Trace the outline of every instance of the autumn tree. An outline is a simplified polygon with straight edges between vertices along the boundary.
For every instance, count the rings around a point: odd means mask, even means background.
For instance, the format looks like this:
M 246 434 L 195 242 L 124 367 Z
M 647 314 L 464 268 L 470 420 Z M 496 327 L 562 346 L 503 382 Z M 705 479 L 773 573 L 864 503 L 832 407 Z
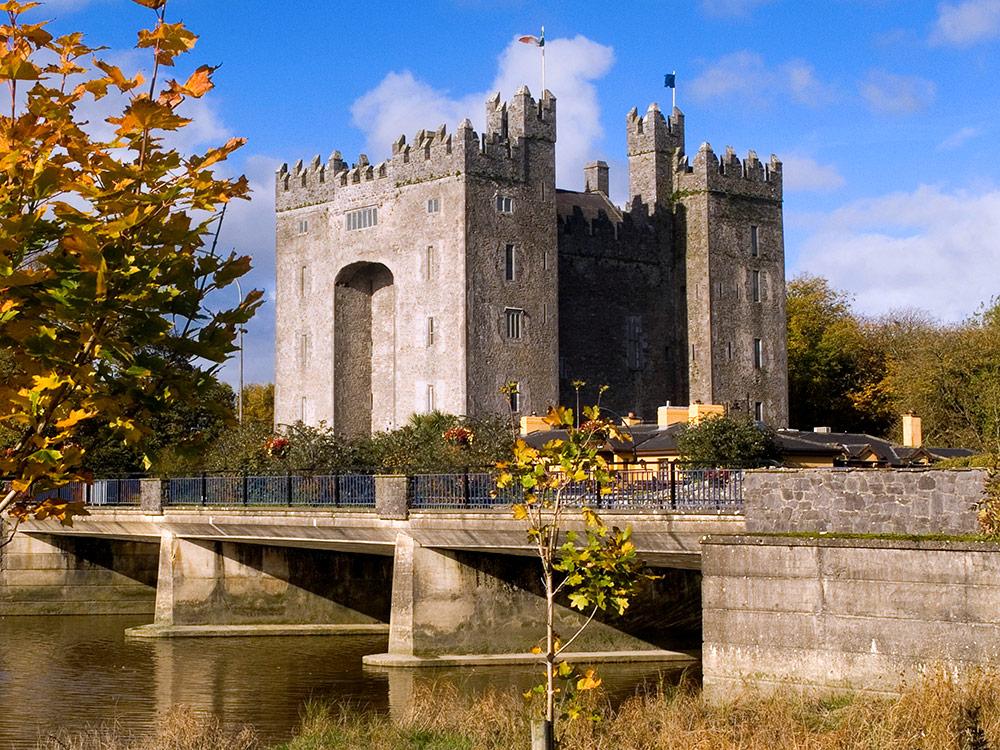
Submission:
M 216 174 L 220 163 L 244 143 L 239 138 L 199 155 L 185 155 L 169 146 L 170 136 L 191 122 L 182 113 L 183 102 L 210 92 L 215 68 L 201 65 L 185 78 L 162 80 L 181 54 L 192 50 L 198 38 L 181 24 L 166 22 L 167 0 L 133 0 L 156 14 L 153 28 L 139 31 L 137 47 L 150 55 L 150 74 L 129 74 L 101 57 L 101 49 L 88 46 L 79 32 L 55 37 L 41 24 L 22 20 L 37 3 L 0 2 L 0 77 L 9 91 L 9 107 L 0 117 L 0 349 L 10 364 L 0 388 L 0 421 L 9 437 L 0 461 L 0 473 L 11 480 L 0 497 L 0 510 L 16 519 L 58 517 L 66 523 L 79 508 L 38 497 L 40 492 L 80 478 L 84 452 L 80 438 L 83 427 L 103 426 L 125 442 L 137 443 L 150 432 L 151 418 L 176 399 L 195 397 L 210 381 L 212 373 L 234 350 L 235 335 L 260 303 L 260 292 L 249 293 L 240 305 L 227 309 L 219 292 L 250 270 L 249 258 L 214 251 L 226 203 L 249 194 L 246 178 L 232 179 Z M 120 110 L 106 119 L 113 132 L 104 138 L 82 113 L 91 101 L 121 102 Z
M 540 559 L 545 600 L 545 637 L 534 650 L 544 662 L 545 682 L 530 692 L 544 696 L 543 721 L 535 725 L 532 747 L 552 749 L 557 720 L 578 718 L 584 711 L 576 696 L 601 684 L 593 669 L 580 672 L 566 660 L 565 653 L 600 611 L 623 615 L 644 576 L 629 528 L 610 527 L 579 497 L 581 483 L 586 483 L 600 495 L 610 493 L 615 474 L 600 451 L 609 439 L 628 441 L 630 436 L 613 421 L 602 418 L 599 405 L 584 408 L 584 421 L 577 428 L 572 409 L 553 407 L 544 419 L 550 428 L 565 434 L 536 448 L 517 438 L 511 460 L 499 463 L 498 487 L 520 496 L 513 506 L 513 517 L 526 523 L 528 539 Z M 587 616 L 583 623 L 570 633 L 557 632 L 556 608 L 561 599 Z M 582 533 L 568 528 L 573 515 Z M 512 382 L 504 387 L 507 394 L 518 386 Z M 557 695 L 562 709 L 557 713 Z
M 889 429 L 894 417 L 891 395 L 886 382 L 887 368 L 886 353 L 876 345 L 876 340 L 852 311 L 849 297 L 843 292 L 833 289 L 825 278 L 801 275 L 789 282 L 787 289 L 787 334 L 790 425 L 807 430 L 820 425 L 832 427 L 835 431 L 864 432 L 881 435 Z

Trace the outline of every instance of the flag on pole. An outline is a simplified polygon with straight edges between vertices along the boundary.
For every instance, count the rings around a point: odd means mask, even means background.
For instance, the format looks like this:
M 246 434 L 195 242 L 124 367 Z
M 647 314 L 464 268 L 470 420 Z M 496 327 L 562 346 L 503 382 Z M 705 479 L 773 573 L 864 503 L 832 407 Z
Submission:
M 544 47 L 545 42 L 544 39 L 544 31 L 541 36 L 537 37 L 533 35 L 525 35 L 518 38 L 519 42 L 539 47 Z
M 664 85 L 668 88 L 675 89 L 676 87 L 676 73 L 665 74 L 665 81 Z

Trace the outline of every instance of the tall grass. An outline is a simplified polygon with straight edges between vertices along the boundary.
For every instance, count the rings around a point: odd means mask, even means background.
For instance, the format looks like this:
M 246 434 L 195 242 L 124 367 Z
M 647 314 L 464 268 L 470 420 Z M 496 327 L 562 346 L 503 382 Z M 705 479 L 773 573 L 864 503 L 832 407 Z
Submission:
M 595 723 L 580 721 L 566 725 L 560 746 L 566 750 L 848 750 L 1000 750 L 1000 673 L 973 673 L 960 680 L 939 671 L 910 686 L 897 699 L 850 693 L 816 700 L 790 692 L 761 695 L 744 693 L 723 704 L 708 704 L 694 685 L 655 688 L 630 698 L 614 709 L 594 699 L 605 719 Z M 453 686 L 439 686 L 419 694 L 408 714 L 393 719 L 385 715 L 311 703 L 305 707 L 297 736 L 279 750 L 528 750 L 529 740 L 528 712 L 520 695 L 492 692 L 471 699 Z M 41 746 L 46 750 L 258 750 L 261 746 L 250 730 L 226 733 L 214 722 L 178 712 L 167 719 L 153 738 L 129 738 L 114 729 L 62 737 Z

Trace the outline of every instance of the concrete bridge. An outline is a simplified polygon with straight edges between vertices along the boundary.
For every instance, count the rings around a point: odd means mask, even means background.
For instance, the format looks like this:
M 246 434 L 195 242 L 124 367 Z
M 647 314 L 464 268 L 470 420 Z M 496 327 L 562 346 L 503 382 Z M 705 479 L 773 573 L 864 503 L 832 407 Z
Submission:
M 389 656 L 375 662 L 404 665 L 425 657 L 483 658 L 528 651 L 540 635 L 543 609 L 538 562 L 522 521 L 513 520 L 509 506 L 467 510 L 414 508 L 401 477 L 377 479 L 374 507 L 321 508 L 313 507 L 170 505 L 168 488 L 158 480 L 146 480 L 138 506 L 92 507 L 69 528 L 48 522 L 26 522 L 14 544 L 0 555 L 0 613 L 151 613 L 154 621 L 141 635 L 295 632 L 389 633 Z M 701 540 L 704 536 L 745 532 L 743 516 L 732 512 L 681 511 L 648 505 L 605 509 L 601 513 L 609 525 L 632 527 L 639 555 L 663 576 L 640 593 L 627 617 L 599 621 L 579 643 L 583 652 L 615 652 L 624 659 L 671 659 L 663 649 L 680 644 L 695 650 L 699 645 Z M 583 619 L 580 614 L 563 605 L 558 616 L 564 632 Z M 582 522 L 567 526 L 582 531 Z

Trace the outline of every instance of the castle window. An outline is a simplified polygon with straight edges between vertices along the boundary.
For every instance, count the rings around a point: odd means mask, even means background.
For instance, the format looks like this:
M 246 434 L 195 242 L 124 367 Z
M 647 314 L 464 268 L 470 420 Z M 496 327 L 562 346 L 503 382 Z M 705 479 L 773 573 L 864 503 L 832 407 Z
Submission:
M 642 331 L 642 320 L 640 316 L 628 316 L 626 319 L 626 351 L 627 367 L 633 371 L 638 371 L 642 369 L 642 351 L 641 347 Z
M 369 207 L 349 212 L 346 215 L 346 230 L 351 231 L 368 228 L 374 226 L 378 223 L 377 211 L 377 207 Z
M 511 381 L 512 387 L 508 396 L 509 398 L 509 407 L 511 411 L 515 413 L 520 411 L 520 393 L 519 382 L 515 381 Z
M 727 342 L 727 361 L 731 361 L 733 357 L 733 346 L 732 342 Z
M 300 341 L 300 349 L 299 353 L 300 359 L 300 365 L 304 367 L 308 364 L 310 353 L 310 342 L 308 334 L 301 334 Z
M 545 302 L 547 303 L 543 303 L 543 307 L 542 318 L 543 323 L 546 324 L 549 322 L 549 303 Z
M 754 405 L 754 417 L 755 421 L 760 422 L 764 422 L 764 408 L 763 403 L 758 401 Z
M 436 271 L 436 264 L 435 251 L 433 246 L 427 246 L 425 253 L 425 280 L 430 281 L 435 277 Z
M 763 366 L 763 343 L 761 339 L 755 338 L 753 341 L 753 359 L 754 369 L 760 370 Z
M 521 309 L 507 308 L 505 312 L 506 334 L 508 339 L 521 339 L 522 335 L 522 320 L 524 311 Z
M 496 209 L 498 213 L 512 214 L 514 210 L 513 198 L 508 196 L 496 195 Z
M 297 225 L 297 230 L 299 234 L 304 234 L 308 232 L 308 219 L 299 219 Z
M 507 244 L 505 248 L 505 257 L 504 261 L 505 269 L 505 281 L 513 281 L 515 278 L 516 271 L 515 267 L 516 261 L 514 244 Z
M 434 412 L 436 407 L 435 398 L 435 388 L 433 384 L 428 384 L 426 390 L 426 412 Z
M 759 257 L 759 237 L 758 226 L 752 224 L 750 228 L 751 250 L 751 257 Z
M 758 270 L 753 270 L 751 281 L 751 297 L 753 302 L 761 302 L 761 272 Z
M 300 403 L 300 419 L 303 423 L 307 422 L 308 410 L 308 401 L 307 397 L 302 396 Z
M 438 213 L 440 210 L 440 199 L 435 197 L 427 200 L 427 213 Z
M 697 361 L 696 347 L 693 343 L 691 346 L 691 359 L 692 363 L 696 363 Z
M 542 259 L 543 270 L 548 270 L 549 266 L 549 259 L 548 252 L 544 250 L 543 254 Z
M 435 331 L 435 322 L 433 317 L 427 317 L 426 343 L 427 347 L 431 347 L 434 345 Z
M 303 265 L 300 267 L 299 280 L 299 289 L 301 297 L 305 297 L 309 290 L 308 266 Z

